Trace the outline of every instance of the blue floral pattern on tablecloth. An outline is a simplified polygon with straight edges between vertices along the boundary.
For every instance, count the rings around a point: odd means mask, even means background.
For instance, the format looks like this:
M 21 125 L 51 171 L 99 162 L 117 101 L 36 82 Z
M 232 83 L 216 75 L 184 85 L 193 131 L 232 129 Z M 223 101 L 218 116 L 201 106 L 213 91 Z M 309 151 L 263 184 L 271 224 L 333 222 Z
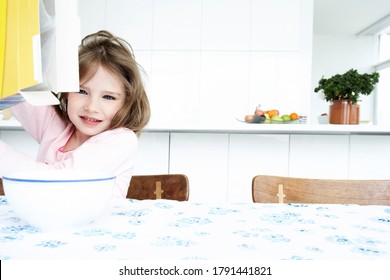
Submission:
M 248 259 L 267 259 L 296 260 L 319 259 L 390 259 L 390 207 L 380 206 L 292 204 L 218 203 L 208 204 L 162 200 L 132 200 L 114 201 L 105 214 L 93 223 L 76 229 L 57 231 L 46 231 L 28 224 L 17 216 L 12 210 L 5 197 L 0 196 L 0 259 L 163 259 L 192 260 L 225 259 L 239 260 Z

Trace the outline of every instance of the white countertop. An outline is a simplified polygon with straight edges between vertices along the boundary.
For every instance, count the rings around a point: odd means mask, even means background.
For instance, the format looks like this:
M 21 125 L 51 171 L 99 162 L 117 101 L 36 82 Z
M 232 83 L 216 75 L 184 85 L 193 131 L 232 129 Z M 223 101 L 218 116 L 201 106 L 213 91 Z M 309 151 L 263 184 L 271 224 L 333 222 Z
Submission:
M 314 124 L 253 124 L 240 122 L 233 119 L 234 120 L 223 123 L 188 123 L 183 126 L 183 123 L 162 125 L 155 125 L 146 127 L 144 131 L 147 132 L 165 132 L 188 133 L 224 133 L 247 134 L 262 134 L 266 133 L 279 134 L 356 134 L 379 135 L 390 135 L 390 126 L 385 126 L 369 124 L 351 125 Z M 0 130 L 24 130 L 16 119 L 12 118 L 9 120 L 0 120 Z
M 287 134 L 370 134 L 384 134 L 382 135 L 390 134 L 390 126 L 380 126 L 367 124 L 355 125 L 337 125 L 327 124 L 323 125 L 317 124 L 249 124 L 237 122 L 231 122 L 233 123 L 217 124 L 210 123 L 206 124 L 189 124 L 185 127 L 172 125 L 168 126 L 156 126 L 144 129 L 148 132 L 184 132 L 193 133 L 197 132 L 202 133 L 215 133 L 258 134 L 268 133 Z

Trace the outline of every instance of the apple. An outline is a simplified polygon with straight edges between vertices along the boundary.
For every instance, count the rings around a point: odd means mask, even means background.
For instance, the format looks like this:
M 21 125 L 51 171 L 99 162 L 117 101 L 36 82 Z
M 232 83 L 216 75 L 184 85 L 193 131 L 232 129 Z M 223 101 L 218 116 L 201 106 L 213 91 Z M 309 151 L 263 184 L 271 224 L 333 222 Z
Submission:
M 256 109 L 255 111 L 255 115 L 258 116 L 264 116 L 265 112 L 264 111 L 260 109 Z
M 283 121 L 282 117 L 281 117 L 278 115 L 273 115 L 271 119 L 273 121 L 281 121 L 282 122 Z
M 280 117 L 284 120 L 282 121 L 290 121 L 291 120 L 290 115 L 285 114 Z
M 254 116 L 252 115 L 246 115 L 245 118 L 245 122 L 251 122 L 253 120 Z

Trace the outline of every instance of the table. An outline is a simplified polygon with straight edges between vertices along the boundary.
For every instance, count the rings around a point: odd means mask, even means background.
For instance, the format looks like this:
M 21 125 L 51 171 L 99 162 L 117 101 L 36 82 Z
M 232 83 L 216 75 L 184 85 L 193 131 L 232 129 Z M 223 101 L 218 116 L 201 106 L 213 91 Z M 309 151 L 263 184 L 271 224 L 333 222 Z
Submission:
M 249 203 L 233 204 L 225 203 L 205 204 L 164 200 L 131 200 L 113 201 L 104 215 L 91 224 L 80 228 L 58 232 L 54 231 L 45 231 L 29 225 L 15 215 L 4 196 L 0 196 L 0 259 L 69 259 L 150 260 L 154 259 L 175 260 L 245 260 L 264 259 L 273 260 L 328 259 L 369 260 L 390 259 L 390 207 L 382 206 L 293 204 L 261 204 Z

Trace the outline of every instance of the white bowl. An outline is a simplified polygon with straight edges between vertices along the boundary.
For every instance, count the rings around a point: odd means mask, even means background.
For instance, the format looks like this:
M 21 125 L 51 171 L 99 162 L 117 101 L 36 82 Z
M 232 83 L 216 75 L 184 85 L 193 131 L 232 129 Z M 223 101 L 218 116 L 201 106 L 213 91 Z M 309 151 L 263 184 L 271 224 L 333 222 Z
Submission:
M 329 124 L 329 116 L 327 115 L 320 115 L 322 116 L 318 116 L 318 120 L 319 124 Z
M 100 172 L 68 170 L 36 170 L 32 171 L 16 172 L 2 177 L 5 195 L 9 204 L 16 214 L 31 225 L 49 230 L 70 229 L 86 225 L 100 216 L 104 211 L 112 195 L 115 179 L 115 177 Z

